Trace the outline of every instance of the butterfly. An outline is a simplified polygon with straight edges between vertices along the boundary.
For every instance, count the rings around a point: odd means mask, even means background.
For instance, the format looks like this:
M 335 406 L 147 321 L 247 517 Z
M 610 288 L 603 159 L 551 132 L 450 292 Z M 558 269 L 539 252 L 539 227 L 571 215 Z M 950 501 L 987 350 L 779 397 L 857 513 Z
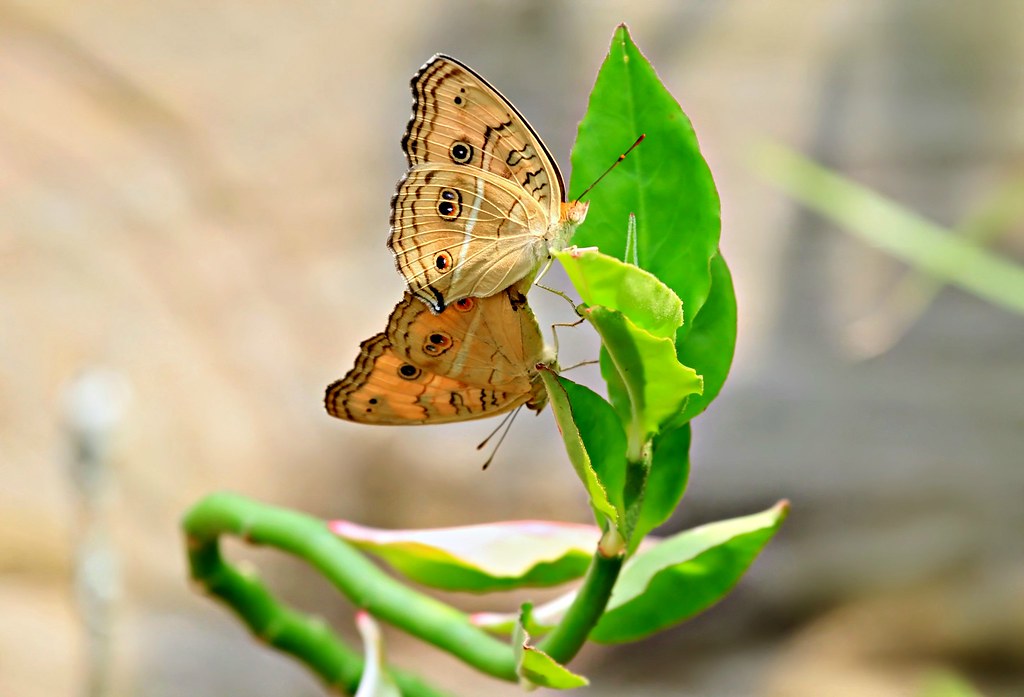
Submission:
M 518 284 L 490 297 L 459 299 L 436 314 L 407 291 L 391 314 L 385 331 L 362 342 L 355 364 L 345 377 L 327 386 L 324 405 L 331 416 L 362 423 L 402 425 L 446 423 L 488 417 L 525 405 L 538 413 L 545 405 L 548 398 L 538 371 L 538 364 L 555 365 L 545 348 L 537 321 Z
M 460 299 L 488 297 L 535 273 L 553 250 L 564 249 L 577 226 L 584 221 L 589 204 L 579 201 L 565 202 L 565 184 L 550 152 L 517 109 L 483 78 L 458 60 L 438 54 L 425 64 L 412 79 L 413 114 L 401 143 L 410 168 L 399 183 L 393 199 L 388 244 L 409 291 L 438 314 Z

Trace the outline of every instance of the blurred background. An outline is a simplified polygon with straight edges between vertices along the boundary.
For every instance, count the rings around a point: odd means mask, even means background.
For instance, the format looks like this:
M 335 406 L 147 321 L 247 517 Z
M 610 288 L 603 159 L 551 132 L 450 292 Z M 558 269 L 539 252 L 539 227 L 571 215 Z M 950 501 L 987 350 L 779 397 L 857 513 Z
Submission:
M 722 194 L 724 253 L 734 273 L 740 311 L 738 354 L 723 395 L 694 424 L 693 470 L 687 499 L 666 531 L 763 509 L 785 496 L 794 503 L 789 521 L 732 596 L 697 620 L 633 646 L 587 648 L 572 666 L 593 680 L 585 695 L 913 697 L 944 681 L 966 681 L 986 695 L 1024 695 L 1024 320 L 941 281 L 909 310 L 900 290 L 930 281 L 794 203 L 759 177 L 750 154 L 765 139 L 789 145 L 952 231 L 1024 170 L 1024 4 L 872 0 L 858 3 L 677 1 L 558 3 L 133 2 L 2 2 L 0 7 L 0 696 L 309 696 L 326 694 L 302 667 L 254 642 L 236 620 L 188 585 L 178 518 L 200 496 L 223 488 L 318 515 L 383 526 L 424 527 L 520 518 L 588 520 L 587 503 L 561 448 L 550 414 L 521 419 L 487 473 L 475 445 L 495 422 L 426 428 L 372 428 L 329 419 L 320 404 L 324 386 L 349 370 L 361 340 L 380 330 L 403 288 L 386 247 L 389 198 L 405 164 L 398 144 L 410 112 L 409 77 L 435 52 L 451 53 L 486 76 L 526 114 L 568 174 L 568 154 L 595 75 L 621 20 L 690 116 Z M 349 607 L 300 563 L 235 548 L 256 562 L 275 588 L 354 638 Z M 462 695 L 514 695 L 518 689 L 480 677 L 445 655 L 388 630 L 391 659 Z M 992 252 L 1019 262 L 1024 258 L 1024 223 L 1011 219 L 989 243 Z M 562 332 L 563 364 L 597 354 L 589 330 Z M 532 293 L 542 325 L 567 319 L 563 301 Z M 472 608 L 494 608 L 506 599 L 454 599 Z

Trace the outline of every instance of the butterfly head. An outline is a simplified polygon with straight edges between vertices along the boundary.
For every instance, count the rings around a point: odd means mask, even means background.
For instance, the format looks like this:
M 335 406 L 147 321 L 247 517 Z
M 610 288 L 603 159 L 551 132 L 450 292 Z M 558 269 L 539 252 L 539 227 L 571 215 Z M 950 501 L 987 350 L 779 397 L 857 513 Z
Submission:
M 547 238 L 547 245 L 549 250 L 560 250 L 567 246 L 577 227 L 585 220 L 589 206 L 589 201 L 575 200 L 561 203 L 561 213 L 559 221 L 551 226 Z
M 574 200 L 576 201 L 564 202 L 562 204 L 561 218 L 568 224 L 574 227 L 582 224 L 586 217 L 590 203 L 589 201 L 584 201 Z

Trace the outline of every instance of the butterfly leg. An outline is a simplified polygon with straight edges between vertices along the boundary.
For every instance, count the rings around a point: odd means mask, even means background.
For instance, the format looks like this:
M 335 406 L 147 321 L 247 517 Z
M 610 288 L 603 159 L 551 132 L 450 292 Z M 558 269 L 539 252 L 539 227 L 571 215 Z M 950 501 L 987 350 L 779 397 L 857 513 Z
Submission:
M 549 256 L 544 266 L 540 272 L 534 279 L 534 284 L 539 286 L 539 281 L 543 278 L 550 269 L 553 263 L 554 259 L 553 257 Z
M 580 306 L 578 306 L 568 294 L 553 288 L 552 288 L 536 282 L 533 284 L 542 289 L 557 295 L 565 300 L 572 307 L 574 312 L 579 316 L 581 316 Z
M 555 352 L 556 357 L 559 351 L 559 342 L 557 330 L 560 327 L 569 328 L 578 326 L 585 321 L 582 317 L 578 320 L 570 323 L 555 323 L 551 325 L 552 332 Z
M 572 323 L 555 323 L 551 325 L 555 354 L 557 357 L 559 348 L 559 344 L 557 328 L 562 327 L 567 327 L 569 328 L 578 326 L 584 322 L 584 317 Z M 600 361 L 594 359 L 581 361 L 566 368 L 559 369 L 560 373 L 575 369 L 583 366 L 596 364 Z

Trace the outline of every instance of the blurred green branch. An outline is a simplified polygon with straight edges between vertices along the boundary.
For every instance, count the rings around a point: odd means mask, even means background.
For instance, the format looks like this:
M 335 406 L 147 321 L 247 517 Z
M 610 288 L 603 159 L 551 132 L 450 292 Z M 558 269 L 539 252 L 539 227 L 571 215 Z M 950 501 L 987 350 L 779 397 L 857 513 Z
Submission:
M 886 252 L 934 278 L 954 284 L 999 306 L 1018 313 L 1024 313 L 1024 267 L 985 250 L 980 244 L 1024 215 L 1024 184 L 1018 179 L 1002 190 L 964 230 L 967 234 L 958 236 L 910 211 L 778 144 L 765 143 L 755 151 L 754 168 L 767 180 L 809 208 L 846 228 L 869 244 Z
M 921 689 L 916 697 L 982 697 L 981 693 L 977 690 L 961 676 L 950 671 L 940 669 L 927 676 Z
M 234 535 L 251 544 L 271 546 L 307 560 L 347 595 L 356 606 L 443 647 L 446 643 L 467 662 L 489 673 L 503 672 L 506 679 L 515 679 L 509 647 L 468 623 L 464 615 L 393 580 L 328 529 L 323 521 L 291 511 L 269 506 L 232 494 L 220 493 L 205 497 L 192 508 L 183 520 L 191 577 L 232 609 L 258 638 L 306 663 L 329 685 L 354 694 L 363 671 L 363 659 L 339 639 L 323 622 L 294 611 L 279 603 L 258 578 L 227 563 L 219 546 L 221 535 Z M 446 695 L 408 674 L 394 671 L 393 676 L 406 697 L 442 697 Z
M 327 683 L 354 693 L 362 673 L 363 661 L 321 622 L 296 612 L 279 603 L 257 578 L 230 565 L 219 549 L 221 535 L 233 535 L 250 544 L 270 546 L 302 558 L 316 568 L 356 605 L 370 614 L 459 657 L 462 661 L 496 678 L 515 682 L 518 678 L 513 647 L 472 624 L 464 612 L 417 592 L 387 575 L 352 546 L 330 531 L 326 522 L 292 511 L 262 504 L 234 494 L 223 493 L 207 496 L 192 508 L 183 521 L 192 578 L 234 610 L 256 636 L 307 663 Z M 622 564 L 621 554 L 608 559 L 597 552 L 572 607 L 540 647 L 561 663 L 572 659 L 601 617 Z M 404 694 L 413 697 L 438 697 L 442 694 L 408 674 L 393 673 Z

